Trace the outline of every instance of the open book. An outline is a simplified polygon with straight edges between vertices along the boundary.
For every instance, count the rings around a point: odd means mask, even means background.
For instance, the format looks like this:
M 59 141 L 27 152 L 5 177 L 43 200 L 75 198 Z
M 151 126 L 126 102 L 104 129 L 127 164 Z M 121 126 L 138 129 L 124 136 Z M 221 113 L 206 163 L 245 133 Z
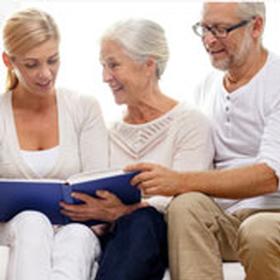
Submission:
M 66 224 L 72 221 L 68 218 L 60 213 L 60 209 L 59 202 L 62 201 L 73 204 L 78 204 L 82 202 L 71 197 L 71 192 L 80 192 L 95 196 L 96 190 L 107 190 L 115 194 L 124 204 L 131 204 L 139 202 L 141 196 L 138 188 L 130 185 L 130 181 L 137 172 L 130 172 L 126 173 L 121 170 L 97 173 L 82 173 L 71 177 L 67 180 L 33 180 L 11 179 L 0 179 L 0 222 L 4 222 L 8 221 L 18 213 L 25 210 L 34 210 L 42 212 L 47 216 L 53 224 Z M 96 222 L 93 221 L 87 224 L 93 224 Z

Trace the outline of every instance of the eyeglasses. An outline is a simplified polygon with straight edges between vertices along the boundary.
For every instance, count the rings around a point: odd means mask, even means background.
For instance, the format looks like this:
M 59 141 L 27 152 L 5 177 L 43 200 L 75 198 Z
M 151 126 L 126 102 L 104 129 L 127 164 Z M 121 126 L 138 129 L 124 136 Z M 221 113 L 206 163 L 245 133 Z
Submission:
M 226 38 L 231 31 L 235 30 L 244 26 L 248 24 L 253 18 L 245 20 L 243 20 L 238 23 L 227 27 L 220 25 L 206 25 L 199 22 L 192 26 L 194 33 L 200 37 L 204 37 L 207 32 L 209 32 L 217 38 Z

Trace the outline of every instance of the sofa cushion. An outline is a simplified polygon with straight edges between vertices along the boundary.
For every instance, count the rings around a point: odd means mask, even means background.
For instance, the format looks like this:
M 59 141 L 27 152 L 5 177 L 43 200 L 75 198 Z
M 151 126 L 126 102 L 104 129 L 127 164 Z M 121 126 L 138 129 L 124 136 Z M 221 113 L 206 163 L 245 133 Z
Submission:
M 224 276 L 224 280 L 243 280 L 245 277 L 244 271 L 240 263 L 236 262 L 228 262 L 223 264 Z M 7 247 L 1 246 L 0 247 L 0 280 L 5 280 L 6 267 L 8 258 L 8 254 L 9 252 Z M 169 270 L 168 272 L 167 270 L 163 279 L 164 280 L 170 280 Z
M 242 280 L 245 278 L 245 274 L 242 265 L 238 262 L 227 262 L 223 264 L 224 278 L 224 280 Z
M 225 262 L 223 265 L 224 276 L 224 280 L 242 280 L 245 278 L 245 274 L 243 269 L 240 263 L 236 262 Z M 163 280 L 170 280 L 170 275 L 168 270 L 167 270 L 164 276 Z

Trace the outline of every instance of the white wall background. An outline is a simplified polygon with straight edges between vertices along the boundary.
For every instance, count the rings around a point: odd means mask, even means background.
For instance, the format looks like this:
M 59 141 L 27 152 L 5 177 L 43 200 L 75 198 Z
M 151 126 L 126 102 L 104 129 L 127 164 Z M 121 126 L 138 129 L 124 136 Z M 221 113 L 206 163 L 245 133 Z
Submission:
M 123 18 L 136 17 L 148 18 L 156 21 L 164 27 L 169 43 L 171 57 L 161 81 L 161 87 L 166 94 L 181 100 L 191 100 L 194 87 L 211 68 L 210 64 L 199 39 L 193 33 L 191 27 L 200 17 L 201 1 L 157 0 L 134 0 L 126 1 L 90 0 L 86 1 L 40 0 L 35 1 L 25 0 L 0 0 L 0 25 L 2 25 L 5 17 L 17 9 L 28 7 L 37 7 L 45 10 L 51 14 L 57 21 L 62 36 L 61 51 L 61 66 L 57 85 L 79 90 L 81 93 L 94 95 L 101 103 L 106 120 L 111 121 L 120 115 L 122 109 L 115 105 L 109 89 L 102 83 L 101 72 L 101 67 L 99 63 L 99 39 L 103 31 L 114 22 Z M 280 0 L 269 0 L 267 4 L 267 23 L 264 40 L 265 45 L 271 50 L 280 54 L 280 38 L 279 34 L 280 24 Z M 0 88 L 3 92 L 5 78 L 5 70 L 3 65 L 0 61 Z

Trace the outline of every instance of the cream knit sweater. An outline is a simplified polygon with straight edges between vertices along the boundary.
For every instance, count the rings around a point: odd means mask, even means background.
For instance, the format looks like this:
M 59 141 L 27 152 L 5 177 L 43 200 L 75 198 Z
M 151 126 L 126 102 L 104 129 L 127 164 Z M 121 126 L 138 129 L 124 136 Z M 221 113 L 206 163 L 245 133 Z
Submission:
M 110 147 L 109 151 L 110 165 L 113 168 L 122 168 L 128 164 L 138 162 L 152 162 L 161 164 L 179 171 L 196 170 L 201 170 L 210 168 L 212 164 L 212 160 L 214 151 L 212 143 L 210 126 L 207 118 L 184 103 L 179 103 L 177 106 L 157 119 L 147 123 L 138 125 L 133 125 L 122 122 L 117 122 L 110 128 Z M 160 212 L 164 212 L 171 199 L 170 197 L 155 196 L 146 198 L 150 205 L 156 207 Z

